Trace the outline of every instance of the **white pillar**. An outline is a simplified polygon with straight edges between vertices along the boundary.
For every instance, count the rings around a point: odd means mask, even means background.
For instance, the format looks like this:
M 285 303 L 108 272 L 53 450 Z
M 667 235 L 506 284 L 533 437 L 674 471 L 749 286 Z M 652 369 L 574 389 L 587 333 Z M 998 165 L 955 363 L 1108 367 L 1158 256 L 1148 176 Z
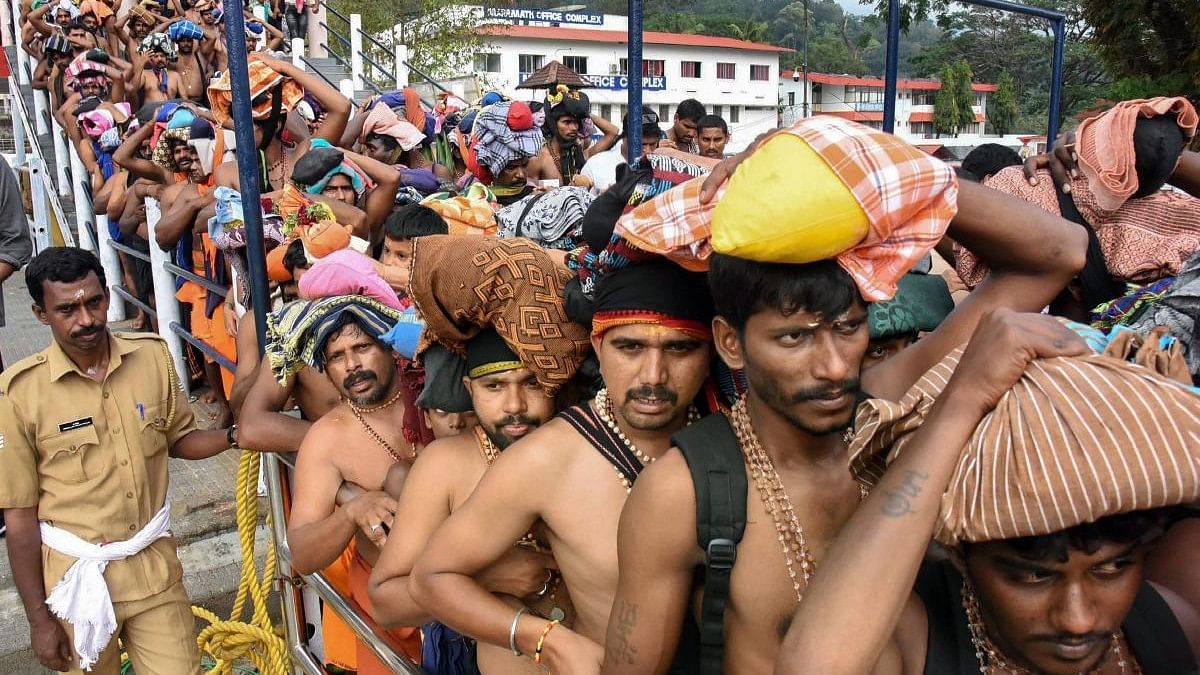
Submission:
M 351 52 L 350 56 L 351 62 L 351 76 L 356 90 L 363 88 L 362 28 L 361 14 L 350 14 L 349 34 L 350 48 Z
M 51 246 L 49 205 L 47 199 L 47 187 L 46 173 L 47 169 L 40 157 L 30 156 L 28 160 L 33 218 L 31 233 L 35 249 L 40 252 Z
M 99 215 L 95 216 L 100 261 L 110 287 L 122 284 L 124 280 L 119 257 L 116 250 L 111 247 L 112 240 L 109 232 L 107 215 Z M 115 322 L 124 321 L 126 314 L 125 301 L 123 297 L 111 292 L 107 317 L 108 322 Z M 132 293 L 136 293 L 136 289 L 127 289 Z
M 88 174 L 73 143 L 69 146 L 71 170 L 71 185 L 76 213 L 77 229 L 80 247 L 93 252 L 98 252 L 97 242 L 93 238 L 89 225 L 92 221 L 92 206 L 86 193 L 82 188 L 82 183 L 89 179 Z
M 19 166 L 24 166 L 26 161 L 26 137 L 25 128 L 19 111 L 23 110 L 23 103 L 20 99 L 19 91 L 13 93 L 12 109 L 13 113 L 12 117 L 13 135 L 15 151 L 16 164 Z M 10 87 L 15 81 L 15 79 L 10 79 Z M 18 53 L 23 53 L 18 47 Z
M 326 9 L 324 3 L 320 3 L 316 12 L 310 13 L 308 25 L 308 40 L 307 42 L 309 58 L 321 58 L 327 56 L 322 46 L 327 42 L 327 31 L 323 24 L 327 24 L 327 18 Z
M 50 116 L 49 111 L 50 104 L 47 92 L 40 90 L 33 90 L 34 114 L 34 121 L 36 132 L 39 136 L 49 133 L 49 126 L 47 121 Z
M 339 91 L 353 103 L 355 100 L 355 86 L 353 81 L 347 78 L 339 81 Z
M 57 118 L 51 118 L 51 132 L 54 148 L 56 164 L 58 191 L 60 196 L 65 197 L 71 194 L 71 180 L 69 179 L 70 161 L 67 148 L 67 142 L 62 129 L 58 123 Z
M 183 350 L 183 340 L 169 327 L 173 323 L 181 323 L 179 304 L 175 294 L 175 277 L 164 266 L 170 259 L 169 254 L 158 246 L 156 239 L 156 227 L 161 215 L 158 202 L 152 198 L 146 198 L 146 213 L 154 297 L 159 334 L 166 341 L 178 378 L 185 392 L 188 391 L 188 372 Z
M 395 46 L 395 69 L 396 85 L 397 89 L 401 89 L 409 85 L 410 71 L 406 62 L 408 61 L 408 49 L 406 45 L 398 43 Z
M 301 70 L 305 70 L 305 66 L 302 60 L 304 53 L 304 38 L 300 37 L 293 37 L 291 40 L 291 48 L 292 64 Z
M 5 2 L 0 2 L 0 40 L 5 47 L 14 46 L 18 45 L 18 40 L 14 35 L 14 27 L 16 23 L 13 16 L 13 4 Z
M 30 84 L 30 58 L 23 48 L 18 46 L 14 49 L 17 53 L 17 61 L 16 74 L 18 83 L 23 85 Z

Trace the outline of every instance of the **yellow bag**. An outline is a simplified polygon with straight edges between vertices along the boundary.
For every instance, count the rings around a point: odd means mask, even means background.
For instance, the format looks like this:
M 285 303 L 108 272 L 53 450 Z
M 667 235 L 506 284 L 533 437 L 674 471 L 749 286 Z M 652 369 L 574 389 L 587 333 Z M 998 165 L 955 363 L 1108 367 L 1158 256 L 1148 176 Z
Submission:
M 852 193 L 826 162 L 802 138 L 786 133 L 777 135 L 764 143 L 737 168 L 713 214 L 711 243 L 713 251 L 745 259 L 765 262 L 804 263 L 833 258 L 860 243 L 869 232 L 868 217 Z

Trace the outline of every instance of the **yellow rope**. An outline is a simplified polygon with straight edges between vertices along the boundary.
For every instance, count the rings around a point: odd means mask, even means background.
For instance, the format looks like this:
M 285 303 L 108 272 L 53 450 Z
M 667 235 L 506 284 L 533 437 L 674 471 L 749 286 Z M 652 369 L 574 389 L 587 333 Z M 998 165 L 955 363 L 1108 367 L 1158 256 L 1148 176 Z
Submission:
M 236 487 L 237 524 L 243 565 L 241 580 L 229 620 L 223 620 L 204 608 L 192 606 L 193 615 L 209 622 L 196 639 L 200 650 L 212 656 L 216 663 L 208 673 L 212 675 L 230 675 L 236 659 L 248 660 L 262 675 L 286 675 L 289 671 L 288 648 L 280 630 L 272 624 L 268 610 L 268 597 L 271 591 L 276 567 L 276 550 L 273 536 L 270 541 L 263 570 L 260 574 L 255 562 L 255 534 L 258 523 L 257 479 L 261 460 L 259 453 L 243 449 L 239 465 Z M 248 599 L 253 607 L 249 620 L 243 619 Z M 267 528 L 271 526 L 268 515 Z

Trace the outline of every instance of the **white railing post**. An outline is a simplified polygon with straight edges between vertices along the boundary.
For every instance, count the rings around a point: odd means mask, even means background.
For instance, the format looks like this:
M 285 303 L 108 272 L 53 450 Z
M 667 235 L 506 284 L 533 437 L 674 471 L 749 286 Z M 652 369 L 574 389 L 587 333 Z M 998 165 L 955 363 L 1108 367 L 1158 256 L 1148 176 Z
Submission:
M 116 250 L 111 246 L 112 240 L 110 235 L 107 215 L 97 214 L 95 218 L 100 261 L 110 287 L 122 284 L 124 280 L 119 257 Z M 107 318 L 108 322 L 116 322 L 123 321 L 126 317 L 125 299 L 118 294 L 110 293 L 109 305 Z M 137 289 L 128 289 L 133 294 Z
M 304 48 L 305 41 L 303 37 L 293 37 L 291 40 L 291 47 L 292 65 L 304 71 L 305 67 L 303 62 Z
M 354 102 L 356 89 L 353 81 L 347 78 L 340 80 L 338 86 L 339 90 L 349 101 Z
M 185 392 L 188 392 L 189 377 L 183 350 L 183 341 L 170 327 L 172 323 L 181 323 L 179 304 L 175 294 L 175 277 L 165 267 L 171 256 L 158 246 L 156 239 L 156 227 L 161 216 L 158 201 L 152 198 L 146 198 L 146 213 L 148 232 L 150 262 L 159 334 L 166 342 L 180 382 Z
M 71 190 L 73 194 L 76 213 L 77 229 L 80 247 L 98 254 L 97 243 L 89 226 L 92 221 L 92 207 L 89 198 L 82 186 L 85 181 L 89 180 L 89 176 L 73 143 L 69 147 L 71 170 Z
M 24 124 L 21 118 L 21 102 L 19 99 L 20 95 L 19 91 L 14 91 L 13 96 L 16 97 L 11 108 L 12 112 L 13 135 L 15 151 L 16 164 L 23 167 L 26 162 L 26 137 Z M 15 79 L 10 79 L 10 86 L 15 83 Z M 33 183 L 31 181 L 31 189 L 37 189 L 32 187 Z M 22 53 L 19 47 L 17 52 Z
M 410 75 L 407 63 L 409 57 L 407 45 L 398 43 L 395 46 L 395 71 L 396 85 L 397 89 L 401 89 L 409 85 L 409 79 Z
M 350 34 L 349 36 L 351 53 L 351 77 L 354 83 L 356 90 L 363 88 L 362 28 L 361 14 L 350 14 L 349 30 Z
M 37 135 L 43 135 L 49 133 L 49 127 L 46 120 L 49 118 L 49 99 L 46 91 L 33 89 L 34 115 L 34 122 Z
M 16 23 L 13 19 L 13 8 L 11 3 L 3 2 L 0 6 L 0 40 L 2 40 L 3 46 L 12 46 L 17 47 L 19 40 L 14 34 L 13 30 Z
M 68 156 L 67 143 L 63 131 L 56 118 L 52 118 L 51 128 L 58 183 L 57 187 L 60 197 L 67 197 L 71 192 L 71 183 L 69 176 L 70 161 Z
M 325 6 L 323 2 L 318 4 L 318 9 L 310 15 L 308 25 L 308 36 L 307 45 L 309 58 L 320 58 L 326 56 L 321 45 L 325 45 L 327 40 L 327 31 L 323 24 L 327 24 L 327 14 Z
M 49 225 L 50 217 L 46 190 L 42 188 L 46 183 L 45 177 L 46 167 L 43 161 L 35 155 L 28 158 L 28 165 L 32 202 L 33 220 L 31 233 L 36 252 L 40 252 L 51 246 L 51 242 Z
M 23 48 L 19 46 L 14 49 L 17 53 L 17 80 L 19 85 L 26 85 L 30 84 L 30 58 Z

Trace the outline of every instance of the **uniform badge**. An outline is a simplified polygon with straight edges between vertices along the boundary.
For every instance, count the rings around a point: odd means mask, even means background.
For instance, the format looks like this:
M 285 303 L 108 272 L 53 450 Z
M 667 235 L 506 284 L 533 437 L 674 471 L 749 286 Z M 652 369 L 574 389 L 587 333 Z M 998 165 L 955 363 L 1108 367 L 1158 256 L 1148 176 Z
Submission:
M 89 416 L 68 422 L 60 423 L 58 427 L 60 433 L 63 433 L 77 429 L 93 425 L 93 418 Z

